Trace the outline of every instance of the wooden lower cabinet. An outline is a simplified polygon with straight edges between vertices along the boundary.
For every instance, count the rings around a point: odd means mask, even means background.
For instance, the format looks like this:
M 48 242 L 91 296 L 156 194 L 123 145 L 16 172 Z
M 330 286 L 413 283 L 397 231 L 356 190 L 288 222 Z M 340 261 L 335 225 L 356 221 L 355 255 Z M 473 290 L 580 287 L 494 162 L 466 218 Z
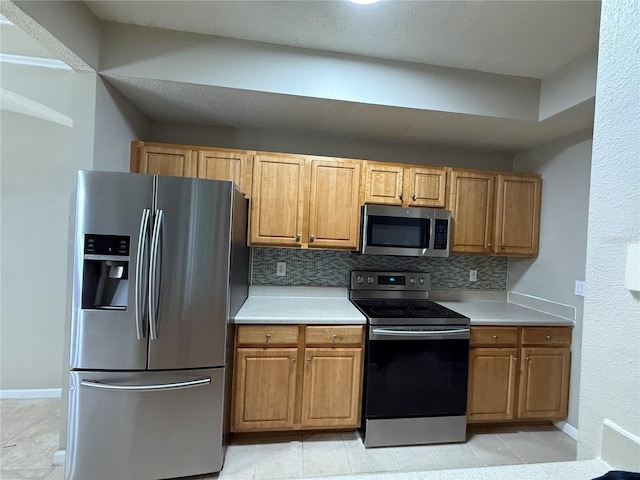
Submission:
M 360 424 L 364 330 L 363 326 L 241 325 L 236 328 L 232 424 L 231 431 L 238 432 L 280 431 L 307 429 L 356 428 Z
M 570 357 L 571 327 L 472 327 L 469 369 L 468 400 L 467 416 L 470 423 L 533 419 L 540 420 L 557 420 L 566 418 L 568 405 Z

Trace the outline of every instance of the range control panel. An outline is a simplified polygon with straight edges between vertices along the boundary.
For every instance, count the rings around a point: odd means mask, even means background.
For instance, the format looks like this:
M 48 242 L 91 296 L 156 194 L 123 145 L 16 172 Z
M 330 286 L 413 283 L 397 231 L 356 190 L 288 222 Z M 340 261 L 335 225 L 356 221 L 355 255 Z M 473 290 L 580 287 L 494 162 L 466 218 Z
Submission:
M 383 272 L 361 271 L 352 271 L 351 276 L 351 284 L 350 288 L 353 290 L 404 290 L 427 291 L 430 289 L 430 274 L 422 272 Z

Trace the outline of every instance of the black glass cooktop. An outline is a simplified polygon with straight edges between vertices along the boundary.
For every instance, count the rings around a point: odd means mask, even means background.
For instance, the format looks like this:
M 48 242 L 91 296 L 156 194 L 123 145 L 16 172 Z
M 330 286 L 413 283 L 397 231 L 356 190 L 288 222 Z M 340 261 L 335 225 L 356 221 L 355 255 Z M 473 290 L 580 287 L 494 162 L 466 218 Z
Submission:
M 374 299 L 363 299 L 353 300 L 352 301 L 362 312 L 369 319 L 421 319 L 448 318 L 452 319 L 459 318 L 467 318 L 462 315 L 434 302 L 427 300 Z

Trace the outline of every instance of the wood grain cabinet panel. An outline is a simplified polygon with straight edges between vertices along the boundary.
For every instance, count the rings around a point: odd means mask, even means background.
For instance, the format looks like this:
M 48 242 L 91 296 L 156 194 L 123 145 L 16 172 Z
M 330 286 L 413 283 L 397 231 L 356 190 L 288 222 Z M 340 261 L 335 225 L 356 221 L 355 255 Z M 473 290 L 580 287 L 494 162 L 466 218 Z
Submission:
M 276 348 L 262 349 L 240 348 L 236 350 L 234 370 L 234 408 L 232 429 L 237 432 L 267 429 L 273 430 L 292 429 L 294 422 L 294 412 L 296 392 L 296 370 L 297 348 Z
M 474 326 L 471 330 L 471 344 L 469 360 L 468 405 L 467 415 L 469 423 L 517 420 L 559 420 L 567 417 L 569 387 L 571 327 L 555 326 L 515 327 Z
M 195 150 L 186 146 L 163 144 L 158 144 L 139 142 L 132 142 L 131 172 L 158 175 L 186 177 L 196 177 L 197 169 L 197 155 Z
M 360 407 L 362 395 L 362 370 L 364 327 L 360 325 L 331 325 L 313 326 L 291 325 L 240 325 L 236 331 L 232 425 L 232 431 L 245 432 L 310 429 L 355 428 L 360 425 Z M 282 347 L 283 343 L 292 344 L 290 348 Z M 268 332 L 272 336 L 266 340 Z
M 197 177 L 201 178 L 217 180 L 226 180 L 235 182 L 242 193 L 249 197 L 251 190 L 251 165 L 252 157 L 251 153 L 243 150 L 221 149 L 202 149 L 197 152 L 198 157 L 197 166 Z
M 518 417 L 530 419 L 562 419 L 567 417 L 570 364 L 570 350 L 565 347 L 522 347 L 522 363 L 519 390 Z
M 290 246 L 300 246 L 302 242 L 303 226 L 303 219 L 306 208 L 307 163 L 304 157 L 292 155 L 259 153 L 255 155 L 253 167 L 253 180 L 249 232 L 250 244 L 255 245 Z
M 350 427 L 359 425 L 360 412 L 362 348 L 305 348 L 304 384 L 302 402 L 302 418 L 301 423 L 303 427 Z
M 444 207 L 446 202 L 446 194 L 447 172 L 445 168 L 412 166 L 404 164 L 396 165 L 378 162 L 366 162 L 365 175 L 365 203 L 383 204 L 410 207 L 418 206 L 425 207 Z
M 470 421 L 501 420 L 514 419 L 514 406 L 516 387 L 516 377 L 519 365 L 517 356 L 519 351 L 515 348 L 474 348 L 470 350 L 469 363 L 468 414 Z
M 501 173 L 451 169 L 448 207 L 452 213 L 452 232 L 449 249 L 453 253 L 474 253 L 532 257 L 538 254 L 540 211 L 541 179 L 539 175 L 531 174 L 507 174 Z
M 315 160 L 311 160 L 311 177 L 309 207 L 308 248 L 341 248 L 354 250 L 358 248 L 360 224 L 360 162 L 345 160 Z

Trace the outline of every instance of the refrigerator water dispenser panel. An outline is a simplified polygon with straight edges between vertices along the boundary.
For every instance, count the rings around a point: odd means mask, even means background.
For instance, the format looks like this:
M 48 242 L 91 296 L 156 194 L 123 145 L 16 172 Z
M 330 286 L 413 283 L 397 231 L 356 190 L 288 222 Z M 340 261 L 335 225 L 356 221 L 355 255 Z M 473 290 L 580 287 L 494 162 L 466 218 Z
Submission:
M 111 310 L 126 310 L 128 305 L 129 255 L 130 237 L 126 236 L 85 234 L 82 297 L 82 309 Z

